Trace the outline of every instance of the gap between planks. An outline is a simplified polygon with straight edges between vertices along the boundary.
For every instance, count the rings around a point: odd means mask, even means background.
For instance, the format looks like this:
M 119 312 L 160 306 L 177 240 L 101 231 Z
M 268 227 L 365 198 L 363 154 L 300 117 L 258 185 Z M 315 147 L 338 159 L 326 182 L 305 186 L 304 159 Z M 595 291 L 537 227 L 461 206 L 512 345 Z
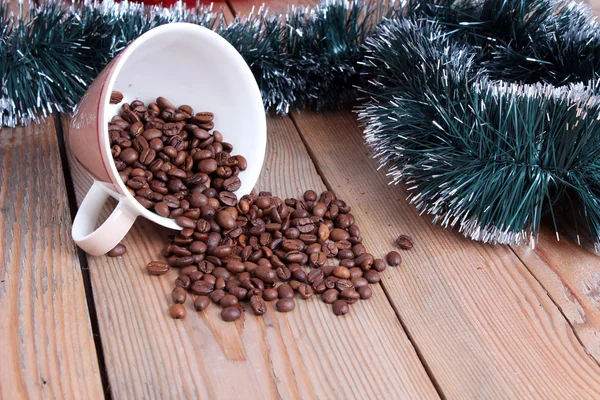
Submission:
M 102 346 L 102 339 L 100 334 L 93 292 L 86 254 L 76 245 L 77 255 L 80 264 L 86 300 L 97 357 L 99 366 L 99 370 L 105 399 L 110 400 L 112 397 L 106 368 Z M 64 178 L 67 198 L 69 205 L 71 221 L 71 226 L 78 209 L 78 205 L 76 200 L 73 182 L 71 175 L 63 129 L 62 126 L 62 117 L 55 113 L 53 117 Z
M 414 349 L 419 359 L 436 390 L 441 399 L 445 399 L 446 398 L 441 387 L 418 345 L 411 334 L 402 318 L 401 314 L 390 295 L 390 294 L 385 285 L 381 284 L 380 285 L 390 305 L 394 310 L 396 316 L 403 330 Z M 290 118 L 296 129 L 304 147 L 316 169 L 318 174 L 329 191 L 337 193 L 325 176 L 320 166 L 319 161 L 314 152 L 308 144 L 297 123 L 292 115 L 288 118 Z M 390 251 L 394 248 L 390 246 Z M 353 204 L 347 203 L 351 206 Z

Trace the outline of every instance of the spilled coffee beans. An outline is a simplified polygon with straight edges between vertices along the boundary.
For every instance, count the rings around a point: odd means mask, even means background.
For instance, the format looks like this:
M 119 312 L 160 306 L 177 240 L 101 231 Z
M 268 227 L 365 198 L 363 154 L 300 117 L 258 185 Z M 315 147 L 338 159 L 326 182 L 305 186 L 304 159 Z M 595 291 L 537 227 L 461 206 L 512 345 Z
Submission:
M 176 267 L 180 273 L 175 281 L 169 311 L 172 318 L 185 318 L 185 303 L 189 293 L 196 311 L 204 311 L 212 302 L 222 307 L 221 316 L 225 321 L 235 321 L 242 318 L 245 303 L 256 316 L 266 314 L 270 306 L 279 312 L 292 312 L 296 305 L 296 298 L 306 299 L 318 297 L 331 306 L 335 315 L 343 315 L 349 312 L 352 303 L 372 297 L 370 285 L 380 281 L 380 273 L 387 268 L 386 262 L 368 253 L 349 206 L 329 190 L 319 194 L 313 190 L 307 190 L 300 199 L 281 199 L 268 192 L 246 195 L 238 199 L 234 192 L 242 185 L 238 174 L 248 167 L 244 156 L 233 155 L 233 148 L 214 127 L 214 115 L 209 112 L 196 113 L 187 105 L 177 107 L 161 96 L 147 106 L 138 100 L 123 104 L 121 114 L 114 117 L 109 125 L 114 162 L 130 193 L 145 207 L 164 217 L 173 218 L 183 229 L 175 235 L 164 253 L 165 261 L 152 261 L 146 266 L 149 275 L 161 275 Z M 398 264 L 401 259 L 387 255 L 389 264 Z

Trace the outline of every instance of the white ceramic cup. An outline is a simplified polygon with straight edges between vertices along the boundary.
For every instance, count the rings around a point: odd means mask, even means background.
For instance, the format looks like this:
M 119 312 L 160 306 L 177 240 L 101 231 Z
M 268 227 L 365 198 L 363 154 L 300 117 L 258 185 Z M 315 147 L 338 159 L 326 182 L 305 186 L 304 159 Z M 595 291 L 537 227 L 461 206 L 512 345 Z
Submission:
M 158 96 L 163 96 L 176 105 L 189 104 L 195 112 L 210 111 L 215 114 L 214 125 L 234 147 L 233 154 L 242 154 L 247 160 L 248 168 L 239 175 L 243 185 L 235 192 L 239 197 L 250 192 L 257 181 L 264 159 L 266 144 L 266 119 L 259 89 L 249 68 L 239 53 L 225 40 L 211 30 L 187 23 L 172 23 L 155 28 L 144 34 L 131 44 L 101 72 L 89 88 L 75 111 L 68 139 L 69 149 L 95 180 L 78 210 L 72 229 L 73 239 L 83 250 L 92 255 L 105 254 L 122 240 L 139 215 L 168 228 L 181 229 L 173 219 L 162 217 L 141 206 L 129 192 L 121 180 L 112 159 L 107 122 L 120 111 L 120 105 L 109 105 L 110 92 L 117 90 L 123 93 L 125 103 L 138 99 L 147 104 L 155 101 Z M 110 216 L 99 228 L 95 228 L 101 211 L 109 196 L 120 201 Z

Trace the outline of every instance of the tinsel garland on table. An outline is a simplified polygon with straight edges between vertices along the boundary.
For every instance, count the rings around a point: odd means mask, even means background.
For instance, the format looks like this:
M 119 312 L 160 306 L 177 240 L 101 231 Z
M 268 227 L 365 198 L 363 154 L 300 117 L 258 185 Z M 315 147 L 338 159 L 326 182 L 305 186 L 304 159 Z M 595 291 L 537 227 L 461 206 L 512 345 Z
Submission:
M 356 104 L 366 139 L 393 182 L 405 182 L 413 204 L 444 226 L 455 227 L 473 239 L 496 243 L 534 242 L 544 214 L 554 218 L 560 204 L 565 219 L 586 221 L 585 229 L 598 247 L 600 240 L 600 108 L 597 73 L 600 69 L 600 31 L 587 6 L 559 0 L 413 0 L 400 3 L 386 2 L 375 6 L 337 1 L 312 8 L 291 9 L 283 16 L 262 10 L 245 19 L 225 22 L 223 15 L 208 8 L 145 8 L 137 4 L 107 2 L 72 6 L 52 2 L 33 8 L 19 25 L 6 6 L 0 6 L 0 123 L 6 127 L 38 120 L 55 111 L 70 111 L 103 66 L 136 37 L 155 26 L 176 21 L 186 21 L 209 27 L 231 42 L 251 67 L 262 91 L 265 108 L 287 113 L 291 107 L 320 109 Z

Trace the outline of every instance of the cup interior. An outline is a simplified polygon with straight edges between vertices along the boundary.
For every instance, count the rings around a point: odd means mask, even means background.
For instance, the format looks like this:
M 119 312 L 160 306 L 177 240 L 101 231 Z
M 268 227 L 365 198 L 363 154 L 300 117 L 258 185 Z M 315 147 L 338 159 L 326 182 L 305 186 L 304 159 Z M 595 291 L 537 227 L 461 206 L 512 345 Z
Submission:
M 259 89 L 249 68 L 241 56 L 228 42 L 212 31 L 192 24 L 174 23 L 155 28 L 140 37 L 125 50 L 115 66 L 101 100 L 105 107 L 103 113 L 107 154 L 111 154 L 107 124 L 113 116 L 120 112 L 120 105 L 109 105 L 110 92 L 117 90 L 123 93 L 125 103 L 138 99 L 147 104 L 155 101 L 158 96 L 164 97 L 177 106 L 185 104 L 190 105 L 195 112 L 208 111 L 213 112 L 215 128 L 222 133 L 225 141 L 231 143 L 234 148 L 232 154 L 241 154 L 247 159 L 248 168 L 239 175 L 242 185 L 236 192 L 238 197 L 250 193 L 258 179 L 264 159 L 266 144 L 266 119 Z M 131 197 L 144 217 L 171 228 L 178 228 L 173 220 L 159 216 L 153 212 L 145 209 L 129 194 L 119 177 L 115 165 L 111 163 L 114 175 L 126 196 Z

